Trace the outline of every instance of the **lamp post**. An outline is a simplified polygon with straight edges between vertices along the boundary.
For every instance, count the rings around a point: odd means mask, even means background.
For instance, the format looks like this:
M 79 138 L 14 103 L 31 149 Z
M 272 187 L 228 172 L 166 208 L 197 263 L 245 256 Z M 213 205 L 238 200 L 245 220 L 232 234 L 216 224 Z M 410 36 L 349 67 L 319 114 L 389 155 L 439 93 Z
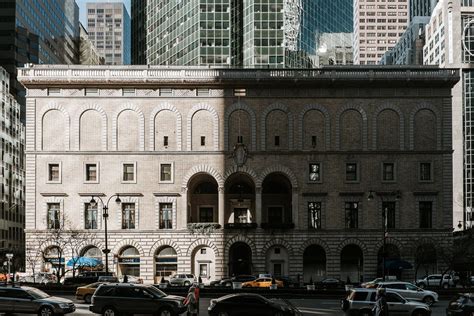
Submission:
M 109 214 L 108 213 L 108 205 L 112 197 L 116 196 L 115 202 L 120 205 L 121 201 L 119 195 L 120 194 L 115 194 L 111 196 L 110 196 L 105 205 L 103 201 L 98 195 L 97 198 L 99 199 L 103 206 L 103 217 L 104 221 L 105 241 L 105 247 L 106 248 L 101 251 L 105 254 L 106 262 L 106 273 L 107 275 L 109 271 L 108 266 L 108 254 L 110 253 L 110 249 L 108 249 L 108 239 L 107 222 Z M 95 200 L 93 194 L 91 197 L 90 205 L 93 207 L 97 205 L 97 203 Z
M 6 256 L 8 260 L 8 276 L 7 280 L 12 280 L 10 279 L 11 267 L 11 259 L 13 258 L 13 254 L 11 253 L 7 253 Z
M 388 231 L 388 206 L 383 206 L 382 209 L 382 228 L 383 236 L 382 241 L 383 239 L 382 250 L 382 276 L 384 282 L 386 278 L 386 239 L 388 234 L 387 229 Z M 398 189 L 397 191 L 384 192 L 377 193 L 369 190 L 368 201 L 374 200 L 374 193 L 380 196 L 384 203 L 384 196 L 395 196 L 395 201 L 399 201 L 401 197 L 401 193 Z

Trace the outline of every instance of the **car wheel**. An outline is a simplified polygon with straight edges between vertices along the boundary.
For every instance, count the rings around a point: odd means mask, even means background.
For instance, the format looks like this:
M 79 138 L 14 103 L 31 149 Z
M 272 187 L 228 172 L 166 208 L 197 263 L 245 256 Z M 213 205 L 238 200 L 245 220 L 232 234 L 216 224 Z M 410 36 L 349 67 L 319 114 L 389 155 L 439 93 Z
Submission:
M 423 302 L 430 306 L 434 303 L 434 298 L 430 296 L 427 296 L 423 298 Z
M 188 281 L 185 281 L 184 283 L 184 287 L 185 285 L 186 287 L 191 285 L 192 284 Z
M 173 315 L 172 311 L 168 308 L 164 307 L 166 308 L 162 308 L 159 312 L 158 315 L 161 316 L 171 316 Z
M 88 294 L 84 296 L 84 299 L 85 303 L 89 304 L 91 303 L 91 299 L 92 295 Z
M 54 313 L 51 307 L 45 306 L 41 308 L 40 309 L 38 313 L 39 316 L 53 316 L 54 314 Z
M 112 307 L 105 307 L 102 313 L 103 316 L 118 316 L 118 314 L 116 310 Z
M 373 313 L 369 310 L 361 310 L 359 314 L 361 316 L 371 316 L 372 314 Z

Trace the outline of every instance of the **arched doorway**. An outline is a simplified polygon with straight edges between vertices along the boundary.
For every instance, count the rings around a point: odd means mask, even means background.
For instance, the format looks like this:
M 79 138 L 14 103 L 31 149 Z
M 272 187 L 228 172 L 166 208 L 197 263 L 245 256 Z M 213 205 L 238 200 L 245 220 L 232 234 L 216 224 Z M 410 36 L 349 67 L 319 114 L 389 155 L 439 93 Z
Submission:
M 173 247 L 169 246 L 165 246 L 158 249 L 155 254 L 154 258 L 155 262 L 155 283 L 159 283 L 162 277 L 168 280 L 170 276 L 176 274 L 178 269 L 178 257 L 177 253 Z
M 437 254 L 435 246 L 432 244 L 424 244 L 417 247 L 415 255 L 415 278 L 418 278 L 418 275 L 425 276 L 430 274 L 434 274 L 438 272 L 437 261 Z
M 289 267 L 288 252 L 284 246 L 276 245 L 271 247 L 267 250 L 266 257 L 266 271 L 276 277 L 287 276 L 289 271 Z
M 340 258 L 341 266 L 341 280 L 350 283 L 356 283 L 360 282 L 363 277 L 363 253 L 360 247 L 353 244 L 351 244 L 344 247 L 341 252 L 341 260 Z
M 248 224 L 256 222 L 255 205 L 255 185 L 251 178 L 246 173 L 235 173 L 227 178 L 225 185 L 225 216 L 229 227 L 249 226 Z
M 203 245 L 197 247 L 193 250 L 192 257 L 192 272 L 197 278 L 201 277 L 203 283 L 208 283 L 215 279 L 215 255 L 214 250 L 210 247 Z
M 52 272 L 57 276 L 61 276 L 64 274 L 65 266 L 65 260 L 63 252 L 58 246 L 51 246 L 46 249 L 43 253 L 43 272 Z
M 379 250 L 377 257 L 377 276 L 383 276 L 383 269 L 384 263 L 385 265 L 385 273 L 388 277 L 388 275 L 395 275 L 399 281 L 401 278 L 401 269 L 390 269 L 390 263 L 396 261 L 400 260 L 400 252 L 397 246 L 393 244 L 385 244 L 385 263 L 384 262 L 384 250 L 382 246 Z
M 229 276 L 248 275 L 252 274 L 252 252 L 250 246 L 243 242 L 237 242 L 232 244 L 229 250 Z
M 279 226 L 285 226 L 292 225 L 292 188 L 291 183 L 285 175 L 278 173 L 272 173 L 266 176 L 262 184 L 262 209 L 263 213 L 262 220 L 262 228 L 275 228 Z
M 118 256 L 118 276 L 123 276 L 125 275 L 139 277 L 140 275 L 140 255 L 137 249 L 133 246 L 129 246 L 122 249 Z
M 192 177 L 188 184 L 188 223 L 203 223 L 218 222 L 218 185 L 216 180 L 211 176 L 207 174 L 197 174 Z
M 102 259 L 102 253 L 98 247 L 94 246 L 88 246 L 90 247 L 86 247 L 81 253 L 81 256 L 84 257 L 93 258 L 101 261 Z
M 322 280 L 326 275 L 326 252 L 321 246 L 317 245 L 309 245 L 305 250 L 303 256 L 303 280 L 305 283 L 309 283 L 311 279 L 316 282 Z

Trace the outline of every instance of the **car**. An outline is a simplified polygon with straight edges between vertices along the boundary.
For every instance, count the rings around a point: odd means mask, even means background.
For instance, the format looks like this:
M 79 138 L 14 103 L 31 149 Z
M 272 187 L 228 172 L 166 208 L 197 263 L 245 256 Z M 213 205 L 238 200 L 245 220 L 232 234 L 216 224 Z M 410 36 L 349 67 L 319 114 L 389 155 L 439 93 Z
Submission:
M 269 288 L 272 284 L 272 280 L 275 280 L 277 287 L 282 287 L 284 286 L 283 281 L 265 277 L 266 278 L 258 278 L 254 280 L 245 282 L 242 283 L 242 287 L 250 287 L 265 288 Z
M 83 286 L 77 287 L 76 292 L 76 299 L 79 300 L 84 300 L 86 304 L 87 303 L 91 303 L 91 300 L 92 296 L 97 288 L 101 285 L 105 283 L 106 282 L 96 282 Z
M 64 279 L 64 285 L 83 285 L 98 282 L 100 276 L 114 276 L 114 272 L 96 271 L 87 271 L 81 273 L 74 277 L 68 277 Z
M 138 277 L 130 275 L 127 275 L 126 281 L 124 275 L 123 275 L 118 278 L 119 282 L 132 283 L 138 284 L 136 283 L 142 283 L 142 282 Z
M 99 286 L 92 297 L 89 310 L 94 313 L 110 316 L 116 316 L 119 314 L 151 314 L 159 316 L 176 316 L 186 311 L 187 308 L 184 303 L 185 298 L 180 296 L 168 295 L 151 285 L 123 283 L 116 283 L 112 284 L 103 284 Z
M 64 298 L 51 296 L 40 290 L 33 287 L 23 286 L 0 286 L 0 313 L 23 313 L 43 315 L 54 315 L 52 314 L 60 315 L 74 312 L 76 308 L 72 301 Z
M 474 293 L 461 293 L 456 296 L 450 301 L 446 310 L 446 316 L 469 316 L 474 315 Z
M 24 283 L 38 283 L 42 284 L 55 283 L 57 282 L 57 278 L 54 274 L 47 272 L 38 272 L 34 274 L 23 275 L 19 277 L 18 281 Z
M 256 279 L 258 277 L 251 275 L 239 275 L 229 278 L 225 278 L 218 281 L 212 281 L 209 286 L 212 286 L 231 287 L 233 282 L 243 282 L 252 281 Z
M 374 307 L 376 300 L 376 289 L 366 288 L 355 288 L 350 291 L 345 299 L 341 300 L 341 308 L 346 315 L 354 315 L 367 316 L 372 315 L 372 308 Z M 404 298 L 399 294 L 390 290 L 386 290 L 386 296 L 388 307 L 389 315 L 423 316 L 427 316 L 431 315 L 431 310 L 429 306 L 421 302 L 411 301 Z
M 99 282 L 103 282 L 118 283 L 119 281 L 119 279 L 117 277 L 113 276 L 99 276 L 98 281 Z
M 378 287 L 388 289 L 401 295 L 405 298 L 411 300 L 416 300 L 421 301 L 429 305 L 431 305 L 438 301 L 438 294 L 435 292 L 419 288 L 413 284 L 408 282 L 397 281 L 395 282 L 380 282 Z
M 291 277 L 287 276 L 278 276 L 280 277 L 276 277 L 283 282 L 283 287 L 288 288 L 296 288 L 300 287 L 300 285 L 298 281 Z
M 343 288 L 344 286 L 344 282 L 339 279 L 335 278 L 326 278 L 316 283 L 317 287 L 323 289 L 330 289 Z
M 192 274 L 176 274 L 172 276 L 169 281 L 170 286 L 189 286 L 197 281 L 196 277 Z
M 208 316 L 220 316 L 249 315 L 270 316 L 279 315 L 283 316 L 288 315 L 303 315 L 296 307 L 286 300 L 270 300 L 260 295 L 252 293 L 239 293 L 237 294 L 232 294 L 223 296 L 216 299 L 212 299 L 208 308 Z
M 362 283 L 361 282 L 361 287 L 364 288 L 377 288 L 378 284 L 383 281 L 383 278 L 375 278 L 374 280 Z
M 421 288 L 425 288 L 429 286 L 432 287 L 440 287 L 447 288 L 455 286 L 454 280 L 452 276 L 449 274 L 443 274 L 445 275 L 437 274 L 432 274 L 434 275 L 429 275 L 422 279 L 417 279 L 416 284 Z

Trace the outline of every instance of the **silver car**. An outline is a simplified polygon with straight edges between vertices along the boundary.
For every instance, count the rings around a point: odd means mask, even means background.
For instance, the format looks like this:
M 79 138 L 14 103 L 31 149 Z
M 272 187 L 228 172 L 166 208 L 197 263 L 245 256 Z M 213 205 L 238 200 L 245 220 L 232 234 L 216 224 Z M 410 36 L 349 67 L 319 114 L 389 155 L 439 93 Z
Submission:
M 372 310 L 375 304 L 376 298 L 376 290 L 368 288 L 357 288 L 351 290 L 346 298 L 341 301 L 341 308 L 345 313 L 347 315 L 353 315 L 368 316 L 372 315 Z M 427 316 L 431 315 L 431 310 L 428 305 L 420 302 L 412 301 L 407 300 L 400 295 L 387 289 L 386 293 L 389 315 L 398 316 Z
M 410 300 L 414 300 L 421 301 L 429 305 L 431 305 L 438 301 L 438 293 L 431 291 L 422 289 L 412 284 L 413 283 L 405 282 L 398 281 L 396 282 L 383 282 L 379 283 L 378 287 L 380 287 L 388 289 L 399 294 L 405 298 Z
M 41 316 L 51 316 L 60 314 L 61 315 L 74 312 L 76 308 L 72 301 L 64 298 L 51 296 L 38 289 L 30 287 L 22 287 L 0 286 L 0 313 L 28 313 L 37 314 Z
M 189 286 L 197 281 L 194 275 L 192 274 L 176 274 L 172 276 L 169 281 L 170 286 Z

